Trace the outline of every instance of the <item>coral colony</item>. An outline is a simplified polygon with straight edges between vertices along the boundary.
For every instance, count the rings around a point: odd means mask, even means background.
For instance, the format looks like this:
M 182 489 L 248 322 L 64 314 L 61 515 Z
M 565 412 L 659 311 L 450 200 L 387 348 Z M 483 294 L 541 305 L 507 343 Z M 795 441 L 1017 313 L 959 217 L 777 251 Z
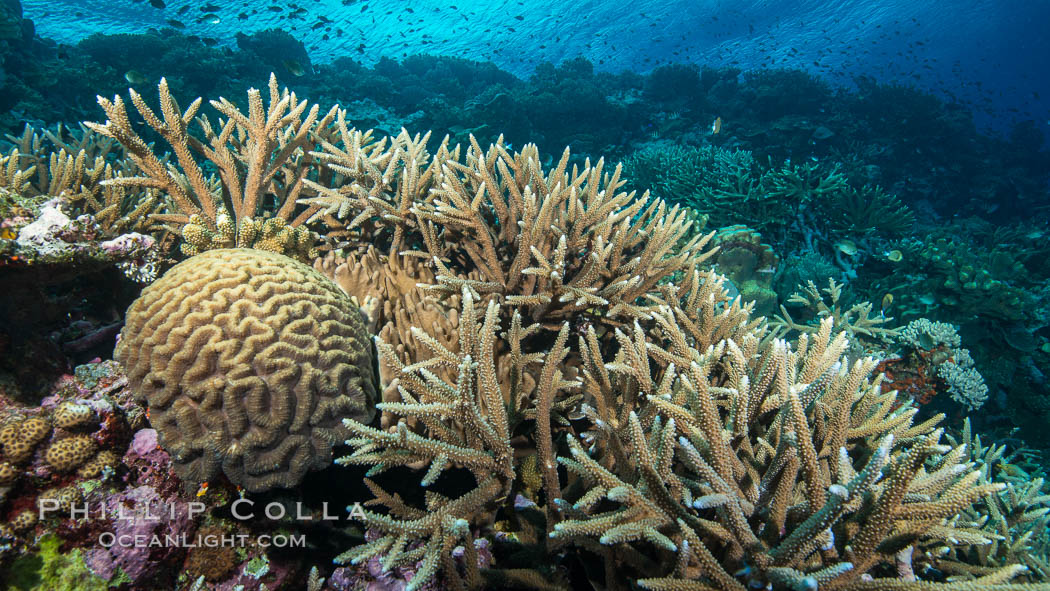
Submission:
M 103 115 L 74 129 L 25 126 L 0 159 L 0 264 L 4 321 L 0 350 L 23 361 L 0 363 L 0 576 L 9 589 L 268 590 L 578 589 L 681 591 L 1050 590 L 1050 494 L 1034 425 L 1045 418 L 1049 257 L 1020 253 L 1043 240 L 1042 230 L 1021 224 L 1001 231 L 936 219 L 932 204 L 902 197 L 863 161 L 873 151 L 793 160 L 729 138 L 780 133 L 741 116 L 661 110 L 634 151 L 602 157 L 600 134 L 577 141 L 545 129 L 543 146 L 479 127 L 429 132 L 360 124 L 353 108 L 312 104 L 270 76 L 243 99 L 182 100 L 183 80 L 153 77 L 158 92 L 98 96 Z M 634 100 L 653 105 L 744 89 L 760 104 L 760 89 L 790 83 L 832 100 L 824 86 L 787 73 L 748 76 L 676 66 L 660 68 L 618 99 L 624 118 Z M 532 81 L 553 101 L 569 73 L 591 85 L 596 74 L 578 60 L 540 69 Z M 822 146 L 851 131 L 814 110 L 804 145 Z M 505 86 L 468 107 L 533 100 Z M 868 88 L 902 100 L 912 96 L 899 88 Z M 130 70 L 125 78 L 142 89 L 144 75 Z

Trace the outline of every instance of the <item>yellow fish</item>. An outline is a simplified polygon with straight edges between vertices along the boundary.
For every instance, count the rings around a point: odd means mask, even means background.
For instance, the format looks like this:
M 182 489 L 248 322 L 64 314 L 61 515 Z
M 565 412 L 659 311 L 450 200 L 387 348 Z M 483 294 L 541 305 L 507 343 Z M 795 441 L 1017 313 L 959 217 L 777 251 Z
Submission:
M 1030 479 L 1030 475 L 1021 468 L 1014 464 L 1004 463 L 998 463 L 998 469 L 1010 476 L 1018 478 Z
M 711 135 L 718 135 L 722 127 L 722 120 L 720 116 L 713 121 L 711 128 Z

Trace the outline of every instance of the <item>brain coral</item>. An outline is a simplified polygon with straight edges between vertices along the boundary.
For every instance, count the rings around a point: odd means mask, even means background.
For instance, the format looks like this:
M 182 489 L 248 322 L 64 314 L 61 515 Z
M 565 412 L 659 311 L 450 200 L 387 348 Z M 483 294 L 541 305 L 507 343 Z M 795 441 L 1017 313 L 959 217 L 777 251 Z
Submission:
M 146 289 L 129 309 L 115 357 L 123 363 L 136 394 L 148 403 L 152 426 L 158 431 L 160 443 L 173 457 L 177 474 L 189 485 L 209 480 L 222 471 L 231 481 L 253 492 L 296 485 L 308 470 L 330 464 L 333 444 L 346 438 L 343 417 L 368 422 L 374 415 L 375 392 L 371 342 L 359 310 L 337 285 L 313 269 L 283 255 L 250 249 L 220 249 L 203 253 L 178 264 Z

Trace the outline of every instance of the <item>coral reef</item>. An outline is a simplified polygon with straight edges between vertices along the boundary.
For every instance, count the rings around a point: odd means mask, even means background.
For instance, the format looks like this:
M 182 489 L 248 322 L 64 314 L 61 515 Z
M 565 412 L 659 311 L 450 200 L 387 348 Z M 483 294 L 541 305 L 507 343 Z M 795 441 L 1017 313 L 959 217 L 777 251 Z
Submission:
M 495 200 L 500 193 L 467 185 L 472 175 L 498 170 L 508 178 L 515 155 L 475 149 L 477 168 L 445 165 L 433 202 L 417 196 L 422 180 L 436 184 L 433 162 L 417 175 L 409 168 L 398 179 L 371 174 L 372 185 L 346 192 L 322 191 L 331 212 L 349 202 L 342 214 L 380 226 L 396 254 L 421 241 L 435 267 L 434 284 L 420 286 L 447 309 L 456 289 L 459 325 L 439 325 L 433 336 L 416 324 L 411 332 L 426 353 L 418 358 L 380 340 L 380 356 L 390 378 L 380 410 L 400 418 L 385 430 L 346 420 L 355 452 L 336 462 L 371 466 L 370 478 L 391 470 L 412 469 L 428 492 L 421 508 L 407 503 L 398 491 L 368 482 L 384 512 L 365 512 L 364 522 L 382 535 L 339 556 L 338 563 L 358 565 L 378 557 L 383 568 L 419 568 L 407 588 L 416 589 L 439 573 L 454 588 L 545 579 L 552 588 L 564 584 L 543 567 L 505 563 L 497 570 L 476 567 L 475 539 L 492 527 L 511 534 L 509 546 L 532 544 L 556 553 L 573 543 L 593 552 L 605 565 L 593 578 L 615 589 L 625 577 L 653 589 L 705 588 L 742 589 L 751 584 L 781 588 L 901 586 L 894 567 L 908 548 L 930 549 L 908 564 L 918 572 L 936 567 L 938 557 L 955 548 L 987 543 L 989 538 L 958 533 L 950 519 L 983 497 L 1003 490 L 1001 481 L 974 485 L 980 476 L 962 459 L 966 447 L 942 445 L 941 415 L 913 424 L 917 409 L 882 389 L 880 377 L 869 377 L 879 360 L 847 357 L 853 338 L 892 336 L 866 305 L 840 309 L 840 286 L 830 283 L 828 306 L 814 285 L 807 303 L 820 306 L 817 326 L 789 323 L 802 333 L 795 345 L 771 337 L 764 322 L 724 292 L 720 278 L 695 268 L 705 255 L 652 271 L 665 274 L 636 295 L 654 304 L 627 308 L 626 322 L 613 323 L 604 315 L 578 328 L 561 308 L 539 306 L 556 301 L 519 296 L 507 287 L 514 274 L 500 274 L 516 256 L 510 245 L 529 236 L 529 224 L 486 224 L 482 211 L 504 217 L 517 199 L 514 182 L 483 182 L 485 187 L 506 187 L 514 201 Z M 552 258 L 533 247 L 538 277 L 571 278 L 566 237 L 585 210 L 582 206 L 548 224 L 559 244 Z M 976 588 L 1008 581 L 1024 569 L 1008 565 L 968 584 Z M 449 471 L 459 471 L 470 485 L 452 497 L 437 492 Z M 527 174 L 537 182 L 520 190 L 526 204 L 533 188 L 553 185 L 568 159 L 560 160 L 556 175 Z M 527 526 L 521 507 L 537 507 L 540 523 Z M 478 267 L 462 265 L 454 248 L 466 248 Z M 364 166 L 358 141 L 346 162 Z M 541 212 L 558 198 L 555 191 L 532 207 Z M 615 309 L 617 303 L 586 301 L 576 305 Z M 469 270 L 503 282 L 465 277 Z M 614 249 L 625 238 L 613 235 L 607 243 Z
M 359 310 L 339 288 L 318 272 L 285 256 L 253 249 L 224 249 L 206 252 L 177 265 L 146 289 L 131 307 L 114 356 L 125 366 L 135 394 L 149 405 L 151 423 L 159 433 L 161 445 L 171 454 L 181 479 L 193 487 L 222 473 L 234 483 L 252 491 L 296 485 L 308 469 L 322 467 L 331 461 L 331 446 L 345 436 L 340 420 L 353 417 L 367 422 L 373 416 L 375 396 L 371 347 Z
M 104 363 L 77 370 L 76 387 L 108 391 L 103 397 L 48 398 L 38 410 L 0 408 L 3 553 L 43 556 L 48 578 L 25 587 L 112 586 L 253 589 L 302 584 L 305 561 L 336 549 L 313 549 L 289 560 L 254 549 L 136 550 L 91 546 L 97 533 L 186 534 L 198 523 L 36 518 L 30 504 L 44 499 L 64 511 L 85 500 L 111 507 L 185 507 L 194 492 L 209 500 L 236 498 L 235 485 L 288 501 L 308 470 L 326 467 L 341 440 L 353 450 L 337 463 L 368 470 L 364 541 L 342 554 L 326 582 L 312 570 L 309 588 L 530 588 L 775 589 L 1009 589 L 1011 580 L 1046 589 L 1046 501 L 1040 471 L 970 433 L 948 438 L 916 405 L 938 390 L 976 408 L 989 393 L 961 342 L 894 327 L 887 314 L 958 321 L 978 362 L 988 363 L 989 337 L 970 345 L 973 327 L 992 327 L 1001 351 L 1021 351 L 1028 360 L 998 364 L 998 375 L 1022 366 L 1040 384 L 1047 299 L 1033 288 L 1042 276 L 1037 228 L 1007 236 L 1010 247 L 984 248 L 998 239 L 977 234 L 920 241 L 946 202 L 927 187 L 961 187 L 1031 143 L 1020 129 L 1013 149 L 991 141 L 958 142 L 960 162 L 924 173 L 893 147 L 858 146 L 862 127 L 883 116 L 799 73 L 662 67 L 647 76 L 596 73 L 586 60 L 544 65 L 526 82 L 466 61 L 424 57 L 331 67 L 310 64 L 301 45 L 274 31 L 239 39 L 230 64 L 250 54 L 330 98 L 351 95 L 350 108 L 321 111 L 269 79 L 269 101 L 252 88 L 245 110 L 226 99 L 180 107 L 173 96 L 213 87 L 178 74 L 159 81 L 159 112 L 131 89 L 132 114 L 120 97 L 100 100 L 109 121 L 74 132 L 23 131 L 0 162 L 0 251 L 5 267 L 56 270 L 60 259 L 80 269 L 114 264 L 139 281 L 152 282 L 178 236 L 187 259 L 154 283 L 132 307 L 116 353 L 130 374 L 123 385 L 107 384 Z M 939 142 L 968 137 L 966 129 L 905 91 L 862 83 L 864 91 L 896 96 L 924 113 Z M 83 44 L 87 60 L 129 63 L 97 78 L 157 79 L 130 71 L 137 57 L 101 35 Z M 119 323 L 82 322 L 81 351 L 110 345 Z M 161 55 L 186 36 L 169 33 L 121 37 L 130 46 Z M 623 154 L 651 135 L 672 140 L 637 151 L 623 170 L 588 157 L 600 151 Z M 1040 157 L 1029 155 L 1015 183 L 1018 201 L 1032 198 Z M 782 285 L 805 285 L 769 324 L 759 316 L 777 309 L 774 270 Z M 449 130 L 445 139 L 396 130 L 402 120 Z M 216 535 L 235 530 L 227 518 L 211 514 L 197 533 Z M 185 54 L 209 56 L 205 70 L 225 63 L 197 40 Z M 902 129 L 909 150 L 945 151 Z M 362 537 L 349 526 L 329 538 L 333 545 Z M 703 237 L 698 231 L 708 220 L 718 226 L 744 222 Z M 150 403 L 149 429 L 130 395 Z M 726 127 L 707 132 L 716 104 Z M 990 181 L 971 190 L 977 196 L 1002 187 Z M 167 155 L 150 144 L 158 134 L 172 149 Z M 363 119 L 390 132 L 353 129 Z M 368 333 L 377 334 L 377 377 Z M 18 573 L 36 568 L 19 557 Z
M 700 578 L 716 589 L 738 589 L 750 582 L 788 587 L 818 583 L 852 589 L 913 544 L 948 548 L 988 543 L 986 537 L 956 535 L 953 525 L 933 525 L 1005 486 L 998 482 L 974 486 L 977 475 L 961 460 L 966 446 L 943 446 L 937 417 L 913 425 L 915 409 L 901 408 L 893 393 L 883 393 L 878 379 L 867 379 L 877 360 L 866 358 L 847 366 L 842 357 L 850 342 L 843 332 L 832 338 L 832 318 L 824 319 L 817 334 L 804 334 L 795 349 L 783 341 L 762 339 L 765 329 L 747 324 L 747 310 L 719 307 L 719 282 L 711 276 L 678 299 L 673 288 L 665 291 L 667 305 L 648 334 L 638 324 L 628 333 L 617 332 L 618 351 L 612 362 L 604 361 L 601 342 L 592 329 L 581 341 L 576 379 L 566 380 L 568 325 L 564 326 L 548 352 L 532 354 L 533 370 L 524 353 L 514 374 L 539 373 L 530 414 L 499 404 L 507 396 L 495 381 L 498 305 L 490 301 L 481 322 L 469 292 L 463 292 L 458 355 L 429 340 L 436 356 L 431 362 L 400 369 L 401 403 L 384 403 L 381 408 L 418 421 L 424 430 L 417 435 L 405 420 L 389 433 L 348 422 L 356 452 L 339 462 L 372 464 L 374 474 L 398 465 L 419 466 L 423 486 L 432 486 L 452 465 L 469 469 L 476 488 L 454 499 L 431 493 L 425 510 L 406 506 L 397 495 L 372 485 L 378 501 L 389 508 L 390 515 L 367 512 L 366 523 L 386 534 L 340 557 L 355 564 L 379 554 L 387 568 L 424 560 L 416 576 L 429 577 L 438 570 L 460 584 L 475 585 L 493 573 L 472 569 L 473 528 L 493 522 L 511 500 L 523 471 L 515 466 L 509 433 L 522 433 L 515 415 L 536 417 L 527 437 L 536 445 L 548 530 L 555 549 L 570 541 L 594 550 L 606 560 L 606 585 L 624 569 L 647 588 L 674 589 Z M 440 366 L 460 368 L 454 382 L 446 382 L 433 372 Z M 509 350 L 521 350 L 520 327 L 505 333 Z M 1007 567 L 990 576 L 1003 581 L 1021 571 Z M 467 548 L 463 565 L 451 558 L 455 547 Z M 554 458 L 570 470 L 567 479 L 554 470 Z M 710 319 L 703 326 L 686 321 L 697 316 Z

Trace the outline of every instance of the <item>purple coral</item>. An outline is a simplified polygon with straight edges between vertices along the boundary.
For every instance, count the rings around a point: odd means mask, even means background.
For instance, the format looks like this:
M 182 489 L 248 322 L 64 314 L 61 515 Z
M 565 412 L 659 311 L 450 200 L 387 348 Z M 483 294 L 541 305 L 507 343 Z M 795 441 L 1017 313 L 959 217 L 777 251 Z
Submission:
M 151 486 L 140 486 L 110 495 L 101 504 L 111 522 L 111 529 L 100 537 L 97 545 L 85 553 L 85 561 L 94 573 L 107 579 L 113 578 L 118 568 L 135 583 L 154 573 L 159 566 L 174 552 L 182 552 L 177 544 L 166 544 L 165 540 L 181 540 L 190 538 L 193 526 L 189 517 L 189 505 L 179 498 L 164 498 Z
M 153 487 L 165 495 L 178 495 L 180 488 L 180 481 L 173 471 L 171 459 L 168 453 L 159 446 L 158 435 L 156 429 L 141 429 L 135 433 L 130 446 L 122 462 L 130 469 L 125 479 L 129 485 L 148 486 Z
M 136 232 L 132 232 L 101 243 L 100 247 L 108 253 L 116 255 L 124 255 L 147 250 L 153 247 L 155 240 L 150 236 L 141 234 Z
M 145 457 L 154 452 L 160 447 L 158 437 L 157 430 L 151 429 L 142 429 L 136 432 L 133 438 L 129 451 L 129 455 L 133 454 L 138 457 Z

